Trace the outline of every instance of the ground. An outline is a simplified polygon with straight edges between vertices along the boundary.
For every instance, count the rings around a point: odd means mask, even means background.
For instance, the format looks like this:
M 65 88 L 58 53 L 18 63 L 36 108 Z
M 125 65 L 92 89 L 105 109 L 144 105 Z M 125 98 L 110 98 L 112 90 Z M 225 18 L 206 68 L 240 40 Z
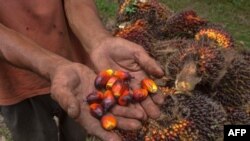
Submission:
M 250 48 L 250 10 L 249 12 L 250 6 L 250 0 L 160 0 L 164 3 L 167 4 L 169 8 L 177 12 L 184 9 L 194 9 L 200 16 L 209 20 L 216 23 L 223 24 L 228 31 L 232 34 L 238 44 L 242 45 L 242 46 Z M 101 15 L 103 21 L 109 25 L 113 23 L 115 15 L 117 8 L 117 4 L 116 0 L 96 0 L 97 5 Z M 11 141 L 11 137 L 6 127 L 3 123 L 3 119 L 0 115 L 0 141 Z

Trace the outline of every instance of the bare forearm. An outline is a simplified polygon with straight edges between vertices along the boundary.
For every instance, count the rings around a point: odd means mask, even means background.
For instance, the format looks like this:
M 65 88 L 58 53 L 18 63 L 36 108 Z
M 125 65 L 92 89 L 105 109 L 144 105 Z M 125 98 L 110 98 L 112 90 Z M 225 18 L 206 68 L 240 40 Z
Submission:
M 34 42 L 21 34 L 4 26 L 0 23 L 0 58 L 1 58 L 7 61 L 16 66 L 23 68 L 28 69 L 37 73 L 47 78 L 49 78 L 55 69 L 55 67 L 62 63 L 65 63 L 69 61 L 47 50 L 42 48 Z
M 65 0 L 65 9 L 69 24 L 73 31 L 77 36 L 88 52 L 97 46 L 98 42 L 102 40 L 102 39 L 106 37 L 111 36 L 102 24 L 102 23 L 99 18 L 97 10 L 95 5 L 94 0 Z

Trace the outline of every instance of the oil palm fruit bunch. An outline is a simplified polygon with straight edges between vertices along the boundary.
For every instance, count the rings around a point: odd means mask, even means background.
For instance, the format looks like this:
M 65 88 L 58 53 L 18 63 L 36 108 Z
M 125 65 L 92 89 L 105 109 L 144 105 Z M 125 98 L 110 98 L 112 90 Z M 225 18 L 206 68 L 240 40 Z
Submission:
M 178 70 L 174 71 L 177 72 L 175 73 L 168 74 L 171 72 L 168 72 L 168 64 L 172 64 L 169 61 L 176 59 L 178 59 L 176 63 L 173 64 L 176 64 L 176 69 L 179 68 L 180 68 L 181 64 L 181 62 L 180 64 L 182 58 L 175 58 L 184 55 L 182 54 L 187 54 L 186 50 L 189 50 L 186 48 L 190 48 L 192 52 L 193 51 L 192 47 L 193 41 L 191 40 L 180 38 L 177 38 L 169 40 L 164 40 L 158 41 L 153 44 L 152 52 L 151 53 L 156 60 L 160 62 L 160 63 L 164 68 L 165 72 L 166 70 L 166 75 L 172 76 L 176 76 Z
M 156 43 L 153 49 L 153 53 L 156 60 L 158 60 L 163 67 L 165 71 L 165 75 L 169 77 L 170 77 L 171 80 L 180 82 L 180 84 L 185 84 L 181 82 L 184 82 L 189 81 L 193 80 L 192 81 L 194 87 L 200 80 L 200 76 L 198 73 L 196 64 L 194 64 L 192 59 L 198 59 L 199 55 L 197 43 L 196 44 L 193 40 L 185 39 L 170 39 L 172 40 L 161 41 Z M 185 75 L 186 72 L 189 75 Z M 188 79 L 185 81 L 183 80 Z M 197 58 L 192 58 L 195 57 Z
M 116 133 L 121 137 L 123 141 L 156 141 L 154 140 L 161 141 L 165 141 L 184 140 L 197 140 L 198 134 L 198 130 L 195 128 L 193 123 L 187 120 L 183 119 L 184 120 L 174 121 L 170 122 L 169 125 L 165 126 L 160 125 L 156 120 L 149 119 L 145 124 L 144 122 L 142 129 L 140 130 L 135 131 L 131 131 L 117 130 Z
M 163 20 L 164 19 L 166 20 L 171 14 L 172 12 L 164 5 L 158 2 L 158 0 L 119 0 L 119 7 L 117 17 L 117 22 L 120 23 L 130 21 L 134 21 L 140 19 L 144 19 L 149 22 L 152 23 L 158 21 L 159 19 Z
M 195 11 L 191 10 L 186 10 L 188 11 L 184 11 L 174 14 L 169 18 L 167 20 L 165 24 L 166 27 L 164 35 L 167 37 L 165 38 L 182 37 L 189 37 L 193 38 L 197 31 L 202 27 L 208 24 L 208 22 L 197 15 Z
M 148 22 L 148 32 L 154 37 L 158 39 L 164 37 L 163 34 L 165 30 L 166 26 L 166 21 L 170 16 L 172 13 L 167 7 L 156 0 L 122 0 L 120 3 L 120 7 L 118 11 L 117 22 L 118 24 L 126 22 L 133 22 L 139 19 L 142 19 Z
M 150 52 L 150 50 L 153 45 L 154 40 L 152 36 L 148 33 L 147 28 L 148 30 L 148 24 L 145 20 L 141 19 L 137 20 L 136 21 L 129 24 L 125 24 L 125 23 L 118 26 L 118 29 L 115 31 L 114 36 L 123 38 L 138 44 L 142 46 L 149 52 Z
M 229 53 L 225 55 L 225 60 L 227 60 L 227 64 L 223 65 L 225 66 L 221 72 L 223 76 L 220 76 L 214 83 L 215 87 L 214 85 L 215 94 L 214 98 L 219 101 L 224 105 L 233 107 L 236 106 L 241 106 L 245 104 L 249 101 L 250 95 L 250 68 L 249 63 L 250 65 L 250 58 L 248 53 L 244 54 L 236 52 L 237 53 Z
M 222 105 L 214 101 L 206 96 L 200 92 L 196 91 L 194 91 L 191 96 L 185 93 L 178 93 L 180 94 L 171 95 L 166 98 L 165 103 L 161 108 L 166 117 L 161 123 L 161 125 L 168 124 L 167 120 L 168 121 L 173 121 L 178 120 L 176 121 L 184 120 L 189 121 L 193 126 L 193 132 L 191 133 L 196 133 L 196 138 L 195 136 L 194 140 L 215 140 L 222 136 L 223 132 L 223 125 L 227 123 L 227 116 L 225 111 Z
M 166 99 L 165 103 L 160 108 L 162 112 L 162 116 L 157 120 L 149 119 L 143 123 L 143 128 L 139 130 L 135 131 L 130 131 L 116 130 L 116 132 L 122 137 L 123 141 L 188 141 L 197 141 L 202 140 L 206 141 L 211 140 L 215 140 L 222 136 L 223 132 L 223 125 L 227 123 L 226 113 L 221 105 L 216 103 L 209 98 L 203 95 L 200 95 L 199 92 L 195 92 L 194 94 L 190 96 L 184 93 L 170 94 Z
M 168 56 L 167 59 L 162 61 L 163 66 L 165 67 L 166 75 L 172 76 L 175 81 L 175 86 L 178 90 L 185 91 L 191 91 L 195 89 L 198 89 L 204 92 L 208 92 L 212 94 L 213 99 L 217 100 L 226 106 L 237 106 L 244 105 L 248 101 L 250 92 L 250 65 L 249 53 L 241 53 L 232 48 L 231 49 L 218 47 L 217 44 L 212 43 L 208 42 L 194 42 L 189 44 L 185 47 L 179 47 L 177 51 Z
M 250 123 L 250 107 L 249 103 L 245 105 L 240 107 L 232 108 L 229 107 L 225 108 L 227 113 L 227 117 L 229 122 L 234 125 L 249 125 Z
M 89 105 L 89 107 L 91 115 L 98 119 L 100 119 L 102 127 L 107 130 L 111 130 L 115 128 L 117 124 L 116 118 L 112 115 L 108 113 L 111 108 L 117 104 L 123 106 L 127 106 L 132 102 L 140 102 L 146 99 L 149 94 L 153 94 L 157 93 L 158 89 L 158 87 L 154 81 L 152 79 L 148 78 L 144 78 L 141 82 L 141 88 L 133 90 L 134 91 L 132 93 L 129 85 L 130 81 L 133 77 L 127 72 L 117 70 L 115 71 L 111 69 L 106 69 L 108 70 L 101 71 L 97 76 L 95 80 L 94 84 L 97 90 L 91 93 L 86 97 L 86 101 Z
M 207 25 L 209 26 L 205 26 L 199 29 L 195 35 L 195 40 L 199 41 L 204 40 L 208 40 L 213 41 L 220 47 L 226 48 L 230 48 L 234 47 L 234 42 L 232 36 L 224 29 L 220 26 L 212 25 Z

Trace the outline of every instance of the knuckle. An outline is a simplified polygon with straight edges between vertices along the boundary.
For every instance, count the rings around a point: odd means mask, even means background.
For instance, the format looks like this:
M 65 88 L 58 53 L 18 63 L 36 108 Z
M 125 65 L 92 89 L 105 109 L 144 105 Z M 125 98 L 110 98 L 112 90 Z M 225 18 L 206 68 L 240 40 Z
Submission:
M 140 110 L 139 110 L 134 113 L 136 113 L 136 117 L 139 119 L 144 119 L 144 112 Z
M 134 129 L 137 129 L 141 127 L 141 123 L 138 121 L 139 122 L 133 121 L 135 122 L 129 122 L 129 126 Z

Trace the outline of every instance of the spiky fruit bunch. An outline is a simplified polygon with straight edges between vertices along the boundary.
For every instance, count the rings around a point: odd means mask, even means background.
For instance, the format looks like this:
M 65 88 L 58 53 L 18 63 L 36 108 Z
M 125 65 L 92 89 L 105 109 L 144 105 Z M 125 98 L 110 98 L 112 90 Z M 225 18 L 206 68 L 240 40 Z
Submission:
M 178 47 L 176 52 L 176 48 L 170 56 L 168 51 L 172 48 L 166 47 L 167 52 L 159 54 L 156 54 L 156 59 L 159 59 L 162 65 L 165 67 L 166 75 L 172 76 L 175 81 L 175 86 L 180 90 L 185 91 L 189 91 L 194 89 L 198 89 L 204 92 L 205 90 L 213 93 L 213 98 L 221 103 L 226 106 L 239 106 L 244 104 L 248 101 L 250 93 L 250 60 L 250 56 L 248 52 L 243 53 L 239 53 L 233 49 L 218 48 L 216 44 L 208 42 L 204 42 L 192 43 L 188 44 L 184 41 L 184 46 Z M 162 56 L 167 56 L 164 61 Z
M 223 132 L 223 126 L 226 122 L 226 114 L 222 106 L 214 102 L 210 99 L 197 93 L 191 96 L 182 93 L 168 96 L 163 106 L 161 106 L 162 115 L 159 119 L 155 120 L 150 119 L 145 122 L 142 129 L 138 131 L 124 131 L 120 130 L 116 132 L 122 137 L 123 141 L 151 141 L 155 140 L 160 141 L 187 141 L 211 140 L 215 140 L 221 136 Z
M 240 53 L 241 54 L 242 54 L 243 59 L 248 60 L 250 60 L 250 50 L 248 49 L 244 49 L 239 51 Z
M 114 36 L 120 37 L 128 40 L 138 44 L 142 46 L 149 52 L 153 45 L 152 44 L 154 41 L 153 37 L 147 32 L 148 26 L 146 21 L 141 19 L 134 21 L 133 23 L 122 26 L 119 26 L 119 28 L 114 34 Z
M 200 29 L 199 30 L 195 35 L 195 40 L 199 41 L 201 40 L 205 40 L 207 39 L 213 41 L 217 44 L 218 44 L 219 47 L 228 48 L 234 47 L 234 42 L 232 36 L 226 31 L 221 27 L 219 26 L 206 26 L 208 27 L 203 27 Z
M 119 3 L 119 7 L 117 19 L 118 23 L 119 23 L 127 21 L 134 21 L 140 19 L 145 19 L 150 22 L 150 23 L 154 21 L 158 21 L 159 19 L 164 20 L 162 19 L 167 19 L 171 14 L 170 10 L 164 5 L 158 2 L 158 0 L 120 0 Z
M 153 140 L 162 141 L 185 141 L 187 140 L 194 141 L 198 140 L 199 132 L 196 128 L 193 123 L 185 119 L 181 120 L 172 121 L 167 125 L 162 126 L 160 123 L 163 119 L 158 121 L 150 119 L 148 121 L 143 124 L 143 128 L 141 130 L 135 131 L 131 131 L 117 130 L 116 133 L 118 133 L 122 139 L 124 141 L 155 141 Z
M 178 13 L 177 13 L 171 16 L 166 22 L 165 36 L 169 38 L 178 37 L 194 37 L 195 33 L 199 30 L 199 28 L 206 25 L 207 23 L 207 21 L 201 18 L 192 10 L 187 10 L 189 11 L 185 11 Z
M 245 104 L 247 105 L 236 108 L 231 108 L 227 107 L 226 109 L 227 115 L 227 117 L 230 123 L 234 125 L 250 125 L 250 112 L 249 110 L 250 106 L 249 104 Z
M 181 39 L 174 39 L 166 41 L 162 41 L 155 44 L 154 45 L 153 53 L 155 58 L 159 61 L 164 68 L 167 75 L 172 77 L 172 79 L 176 80 L 178 75 L 179 79 L 184 79 L 184 75 L 190 77 L 190 80 L 194 80 L 194 77 L 204 77 L 204 81 L 209 81 L 207 82 L 214 81 L 218 76 L 218 70 L 220 70 L 224 67 L 221 65 L 224 61 L 223 55 L 220 48 L 217 47 L 212 44 L 205 42 L 200 42 L 198 43 L 191 40 Z M 182 77 L 181 73 L 184 73 Z
M 148 121 L 143 124 L 143 128 L 140 130 L 136 131 L 132 131 L 116 130 L 116 133 L 121 137 L 123 141 L 152 141 L 156 140 L 161 141 L 172 140 L 170 141 L 179 140 L 185 140 L 183 141 L 190 140 L 197 140 L 198 134 L 198 130 L 196 129 L 195 128 L 193 123 L 185 119 L 177 121 L 174 121 L 170 123 L 166 126 L 162 126 L 155 120 L 149 119 Z
M 215 140 L 223 135 L 223 125 L 228 122 L 227 121 L 226 117 L 226 113 L 222 106 L 199 92 L 195 92 L 191 95 L 192 96 L 181 93 L 181 94 L 174 95 L 167 97 L 165 103 L 161 108 L 167 118 L 162 122 L 161 121 L 161 125 L 164 125 L 169 123 L 165 121 L 170 121 L 184 119 L 192 122 L 194 127 L 198 130 L 198 136 L 197 140 Z
M 216 92 L 214 98 L 219 101 L 224 105 L 233 107 L 236 106 L 240 106 L 245 104 L 249 101 L 250 95 L 250 68 L 249 63 L 250 65 L 250 59 L 249 54 L 241 54 L 237 53 L 233 54 L 232 53 L 226 55 L 224 59 L 228 61 L 224 65 L 225 68 L 221 71 L 220 72 L 223 76 L 219 78 L 220 79 L 216 81 L 214 89 L 216 90 Z
M 165 73 L 168 76 L 172 77 L 172 79 L 175 79 L 177 74 L 180 72 L 182 65 L 183 67 L 182 58 L 177 58 L 186 53 L 185 50 L 186 49 L 190 47 L 191 48 L 193 41 L 185 39 L 180 39 L 180 38 L 178 39 L 164 40 L 154 43 L 154 47 L 152 50 L 153 57 L 164 67 Z
M 139 19 L 143 19 L 149 23 L 148 30 L 149 33 L 154 37 L 158 39 L 163 39 L 164 35 L 164 32 L 166 28 L 166 21 L 167 19 L 172 13 L 166 6 L 158 2 L 158 0 L 123 0 L 120 4 L 120 8 L 118 12 L 117 22 L 120 23 L 131 21 L 135 21 Z

